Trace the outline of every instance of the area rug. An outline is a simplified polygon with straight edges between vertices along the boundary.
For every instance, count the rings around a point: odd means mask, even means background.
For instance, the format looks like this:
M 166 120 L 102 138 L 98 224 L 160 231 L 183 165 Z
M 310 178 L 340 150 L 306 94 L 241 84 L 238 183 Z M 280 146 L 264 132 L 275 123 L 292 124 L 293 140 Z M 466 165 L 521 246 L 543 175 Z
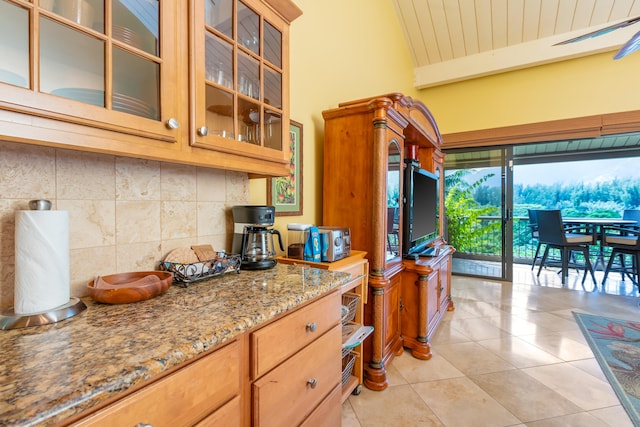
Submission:
M 604 373 L 635 426 L 640 426 L 640 321 L 629 321 L 574 312 L 574 316 Z

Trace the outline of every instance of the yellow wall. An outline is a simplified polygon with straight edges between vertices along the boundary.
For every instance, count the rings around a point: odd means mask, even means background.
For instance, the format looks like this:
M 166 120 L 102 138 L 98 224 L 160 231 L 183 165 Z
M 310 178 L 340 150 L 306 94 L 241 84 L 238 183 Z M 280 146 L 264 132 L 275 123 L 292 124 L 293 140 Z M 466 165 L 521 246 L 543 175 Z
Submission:
M 303 124 L 303 216 L 277 217 L 276 226 L 281 232 L 286 229 L 286 224 L 291 222 L 321 224 L 322 208 L 322 184 L 323 110 L 336 107 L 341 102 L 394 92 L 399 92 L 415 97 L 418 93 L 413 87 L 413 66 L 391 2 L 387 0 L 294 0 L 303 11 L 303 15 L 291 24 L 291 118 Z M 266 204 L 266 184 L 264 179 L 251 180 L 250 195 L 252 204 Z
M 471 130 L 614 112 L 640 109 L 640 96 L 634 96 L 637 92 L 637 75 L 640 70 L 640 52 L 617 61 L 611 59 L 613 52 L 526 69 L 418 91 L 413 86 L 413 65 L 390 0 L 295 0 L 296 4 L 303 10 L 303 15 L 293 22 L 291 29 L 291 118 L 304 124 L 303 217 L 277 217 L 276 228 L 285 231 L 287 223 L 296 222 L 322 224 L 322 184 L 323 110 L 336 107 L 340 102 L 393 92 L 400 92 L 423 101 L 433 114 L 443 134 Z M 266 181 L 260 178 L 250 183 L 250 204 L 266 204 Z
M 620 60 L 612 60 L 615 51 L 582 58 L 530 68 L 422 90 L 418 97 L 427 105 L 437 120 L 441 133 L 449 133 L 553 120 L 640 109 L 640 97 L 638 93 L 638 74 L 640 70 L 640 53 L 632 54 Z

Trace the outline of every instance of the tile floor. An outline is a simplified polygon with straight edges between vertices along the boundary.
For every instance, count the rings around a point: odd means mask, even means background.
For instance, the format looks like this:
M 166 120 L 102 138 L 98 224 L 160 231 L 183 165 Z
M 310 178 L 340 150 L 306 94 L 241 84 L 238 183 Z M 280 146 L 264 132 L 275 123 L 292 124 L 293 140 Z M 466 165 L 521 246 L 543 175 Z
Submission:
M 633 426 L 601 370 L 571 313 L 577 311 L 628 319 L 640 319 L 639 295 L 631 284 L 610 279 L 607 286 L 598 286 L 595 291 L 592 283 L 583 288 L 574 272 L 564 288 L 554 270 L 544 270 L 539 279 L 530 270 L 530 266 L 523 266 L 515 275 L 513 283 L 458 276 L 452 277 L 452 295 L 456 309 L 447 313 L 431 342 L 433 357 L 427 361 L 415 360 L 408 351 L 395 358 L 388 368 L 388 388 L 378 392 L 363 388 L 360 395 L 353 395 L 343 404 L 342 427 L 394 426 L 536 426 Z

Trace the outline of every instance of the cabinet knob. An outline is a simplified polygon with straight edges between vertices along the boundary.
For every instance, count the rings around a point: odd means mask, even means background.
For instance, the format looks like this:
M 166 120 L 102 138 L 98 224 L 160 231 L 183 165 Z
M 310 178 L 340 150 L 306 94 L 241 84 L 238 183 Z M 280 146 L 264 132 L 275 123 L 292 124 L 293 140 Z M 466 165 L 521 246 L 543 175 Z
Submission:
M 317 379 L 313 378 L 311 378 L 307 380 L 307 386 L 313 389 L 315 389 L 317 385 Z
M 207 136 L 209 132 L 208 127 L 206 126 L 202 126 L 197 129 L 198 136 Z
M 172 129 L 178 129 L 179 127 L 179 123 L 177 119 L 173 118 L 169 118 L 166 122 L 166 124 L 167 128 Z
M 317 327 L 317 326 L 315 322 L 311 322 L 306 325 L 306 330 L 310 332 L 315 332 Z

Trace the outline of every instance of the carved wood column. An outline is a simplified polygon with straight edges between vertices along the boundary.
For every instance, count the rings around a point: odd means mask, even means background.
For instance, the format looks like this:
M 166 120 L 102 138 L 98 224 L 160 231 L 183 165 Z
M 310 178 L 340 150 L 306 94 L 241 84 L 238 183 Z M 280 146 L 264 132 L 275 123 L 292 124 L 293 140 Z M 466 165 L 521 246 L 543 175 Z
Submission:
M 371 290 L 371 297 L 367 303 L 372 305 L 371 309 L 373 314 L 372 322 L 374 329 L 371 337 L 372 343 L 371 357 L 368 365 L 364 370 L 364 383 L 366 387 L 377 391 L 384 390 L 387 386 L 386 369 L 383 362 L 384 332 L 384 312 L 384 290 L 388 283 L 385 279 L 372 273 L 369 277 L 369 287 Z

